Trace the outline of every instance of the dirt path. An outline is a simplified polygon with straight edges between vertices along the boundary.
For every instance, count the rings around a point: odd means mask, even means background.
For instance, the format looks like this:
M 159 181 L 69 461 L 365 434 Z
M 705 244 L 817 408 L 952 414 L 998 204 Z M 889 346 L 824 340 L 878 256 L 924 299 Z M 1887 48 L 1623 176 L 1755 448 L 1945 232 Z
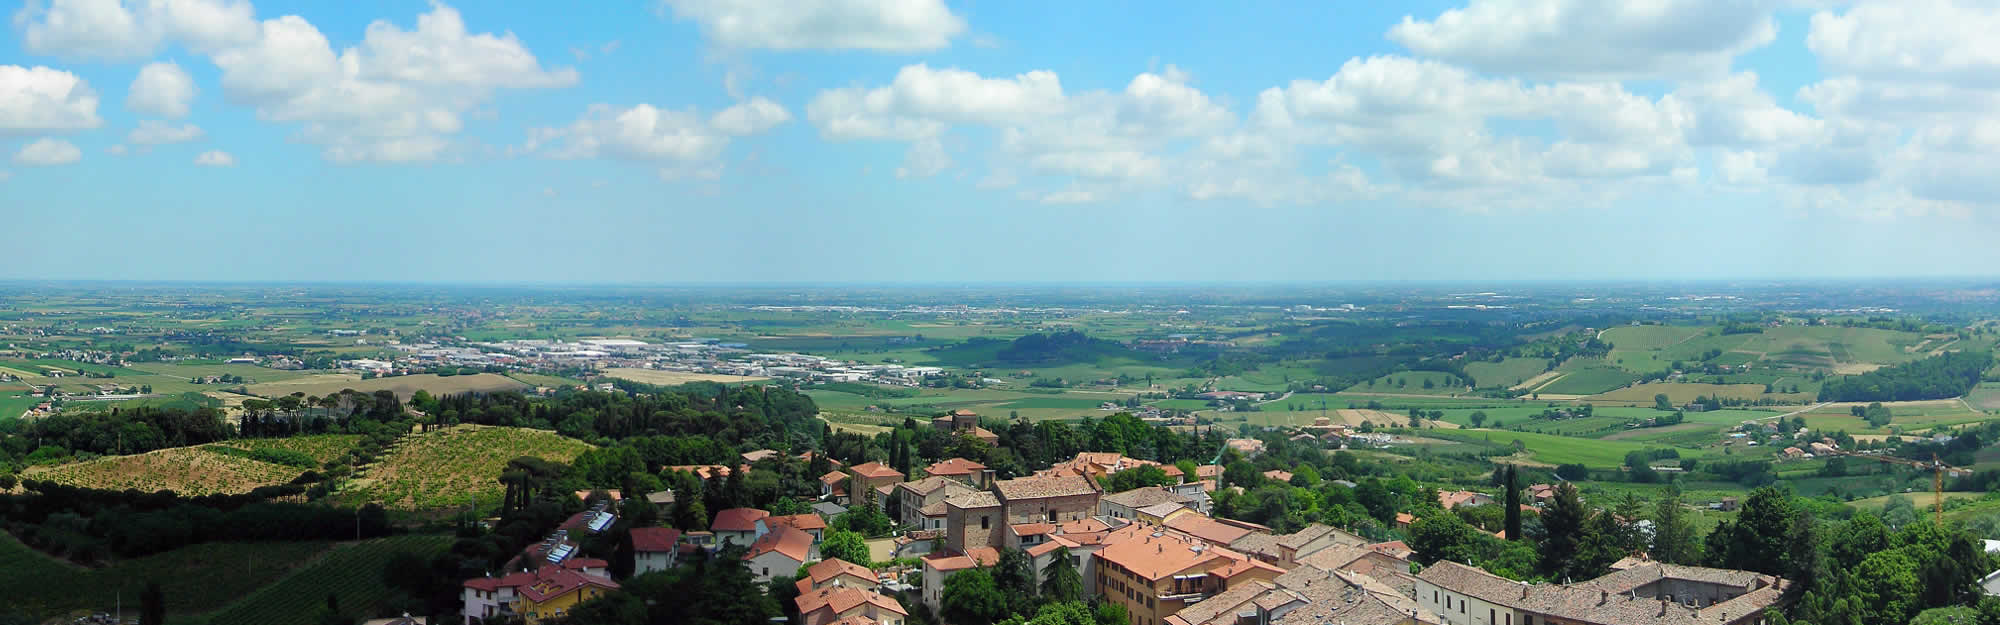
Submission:
M 1539 374 L 1511 387 L 1512 390 L 1531 389 L 1538 388 L 1566 374 L 1562 372 L 1550 370 Z
M 1759 421 L 1782 419 L 1804 413 L 1810 412 L 1829 405 L 1835 402 L 1823 402 L 1815 405 L 1806 407 L 1786 413 L 1774 416 L 1757 419 Z

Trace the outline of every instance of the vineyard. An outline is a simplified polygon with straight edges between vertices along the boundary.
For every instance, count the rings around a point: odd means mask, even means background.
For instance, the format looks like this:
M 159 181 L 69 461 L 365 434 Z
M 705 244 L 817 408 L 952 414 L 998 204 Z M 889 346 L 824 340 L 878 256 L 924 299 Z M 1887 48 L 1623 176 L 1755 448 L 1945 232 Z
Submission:
M 121 593 L 128 616 L 136 607 L 135 599 L 148 581 L 160 582 L 169 613 L 184 614 L 215 610 L 267 583 L 327 549 L 328 542 L 246 543 L 214 543 L 200 544 L 141 558 L 122 561 L 97 569 L 84 568 L 38 553 L 5 534 L 0 534 L 0 571 L 0 586 L 9 589 L 4 603 L 36 612 L 55 612 L 80 609 L 110 612 Z
M 522 428 L 463 425 L 436 431 L 408 436 L 339 492 L 338 500 L 348 504 L 378 502 L 388 508 L 410 510 L 499 503 L 504 489 L 497 480 L 508 460 L 527 455 L 567 464 L 592 445 L 547 431 Z
M 319 622 L 325 599 L 329 593 L 338 597 L 339 604 L 346 610 L 371 611 L 394 591 L 385 584 L 385 566 L 396 554 L 405 552 L 417 554 L 427 560 L 448 549 L 453 539 L 447 536 L 413 535 L 372 540 L 337 547 L 318 560 L 269 585 L 255 591 L 210 616 L 210 625 L 308 625 Z
M 244 450 L 275 449 L 301 453 L 322 464 L 345 457 L 360 439 L 361 435 L 343 434 L 325 434 L 280 438 L 262 438 L 233 440 L 220 444 Z
M 185 496 L 246 493 L 258 487 L 285 484 L 302 474 L 304 469 L 224 454 L 203 446 L 164 449 L 137 455 L 105 457 L 83 462 L 47 467 L 30 467 L 23 478 L 51 481 L 72 486 L 111 490 L 136 489 L 145 492 L 169 490 Z

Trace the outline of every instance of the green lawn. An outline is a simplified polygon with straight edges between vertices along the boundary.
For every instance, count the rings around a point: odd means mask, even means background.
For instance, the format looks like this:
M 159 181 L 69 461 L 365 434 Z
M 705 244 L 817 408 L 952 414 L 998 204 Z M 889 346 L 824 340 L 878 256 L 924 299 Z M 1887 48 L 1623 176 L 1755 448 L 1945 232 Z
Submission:
M 1619 350 L 1659 350 L 1705 332 L 1709 328 L 1703 327 L 1660 325 L 1642 325 L 1638 326 L 1623 326 L 1606 329 L 1600 335 L 1601 340 L 1612 344 Z
M 0 422 L 18 419 L 23 413 L 32 408 L 40 402 L 41 398 L 18 393 L 5 393 L 0 395 Z
M 169 613 L 184 614 L 217 609 L 265 584 L 328 548 L 328 542 L 245 543 L 204 543 L 150 556 L 117 562 L 102 568 L 88 569 L 48 557 L 21 544 L 11 536 L 0 536 L 0 574 L 0 584 L 8 589 L 5 603 L 46 615 L 80 609 L 109 612 L 121 593 L 129 615 L 136 612 L 138 596 L 148 582 L 160 582 Z
M 1567 395 L 1589 395 L 1606 392 L 1623 386 L 1635 380 L 1636 376 L 1615 368 L 1604 367 L 1602 368 L 1587 368 L 1569 372 L 1548 384 L 1536 389 L 1536 393 Z
M 365 617 L 379 616 L 375 607 L 394 592 L 385 583 L 385 565 L 398 553 L 413 553 L 427 560 L 449 548 L 453 540 L 450 536 L 414 535 L 371 540 L 337 547 L 315 562 L 246 595 L 211 616 L 207 621 L 212 625 L 306 625 L 320 622 L 320 609 L 329 593 L 336 595 L 343 609 Z

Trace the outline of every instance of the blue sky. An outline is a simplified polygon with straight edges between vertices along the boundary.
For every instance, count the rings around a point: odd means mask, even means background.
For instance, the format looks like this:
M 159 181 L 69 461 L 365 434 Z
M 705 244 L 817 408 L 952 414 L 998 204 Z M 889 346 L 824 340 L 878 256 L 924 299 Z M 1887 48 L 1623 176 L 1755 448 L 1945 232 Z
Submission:
M 1838 3 L 1789 0 L 1327 2 L 1245 7 L 1229 3 L 664 0 L 580 4 L 34 0 L 11 12 L 0 46 L 0 209 L 16 244 L 0 279 L 575 282 L 826 282 L 1491 280 L 1991 275 L 2000 262 L 1993 211 L 2000 200 L 2000 44 L 2000 10 L 1973 0 Z

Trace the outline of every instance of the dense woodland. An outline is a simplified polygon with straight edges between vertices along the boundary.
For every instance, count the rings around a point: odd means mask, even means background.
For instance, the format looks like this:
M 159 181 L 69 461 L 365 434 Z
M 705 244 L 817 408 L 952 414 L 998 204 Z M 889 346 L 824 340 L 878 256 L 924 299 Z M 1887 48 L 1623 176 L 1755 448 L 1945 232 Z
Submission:
M 1961 396 L 1978 384 L 1984 373 L 1992 364 L 1992 355 L 1987 352 L 1960 351 L 1946 353 L 1921 360 L 1881 368 L 1865 374 L 1831 378 L 1824 383 L 1818 397 L 1820 401 L 1860 402 L 1905 401 L 1951 398 Z

